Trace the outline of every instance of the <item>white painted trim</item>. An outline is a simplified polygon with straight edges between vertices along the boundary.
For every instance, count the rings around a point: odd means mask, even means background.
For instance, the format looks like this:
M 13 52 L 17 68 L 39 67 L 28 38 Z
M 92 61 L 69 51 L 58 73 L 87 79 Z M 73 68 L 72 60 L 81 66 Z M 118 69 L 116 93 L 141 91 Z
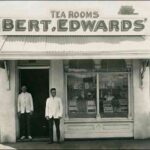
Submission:
M 131 104 L 131 73 L 128 73 L 128 118 L 131 118 L 132 117 L 131 110 L 132 112 L 131 107 L 132 109 Z
M 69 119 L 68 112 L 68 97 L 67 84 L 68 83 L 67 80 L 67 73 L 65 73 L 65 95 L 66 93 L 65 98 L 65 118 L 68 119 Z
M 50 75 L 51 72 L 50 67 L 51 69 L 50 65 L 51 67 L 51 61 L 49 61 L 49 66 L 46 66 L 50 68 L 44 68 L 49 70 L 48 78 L 49 80 L 49 92 L 51 87 L 50 77 L 51 73 Z M 50 94 L 49 93 L 49 95 L 50 95 Z
M 92 123 L 96 122 L 95 123 L 101 122 L 99 123 L 104 122 L 133 122 L 133 119 L 125 118 L 102 118 L 99 120 L 98 120 L 95 118 L 69 118 L 69 120 L 67 119 L 64 120 L 65 124 L 70 123 L 89 123 L 87 122 Z
M 96 76 L 96 84 L 97 90 L 96 88 L 96 93 L 97 97 L 96 95 L 97 102 L 96 106 L 97 104 L 97 116 L 96 116 L 98 120 L 101 118 L 100 113 L 100 109 L 99 104 L 100 104 L 99 91 L 99 73 L 97 73 Z
M 103 122 L 98 121 L 96 122 L 69 122 L 65 124 L 65 138 L 108 138 L 113 137 L 111 138 L 118 137 L 133 137 L 133 122 L 130 121 L 126 122 L 119 121 L 117 122 L 109 122 L 111 121 Z
M 50 54 L 45 52 L 41 53 L 24 53 L 26 54 L 18 53 L 11 53 L 1 52 L 0 55 L 0 60 L 33 60 L 42 60 L 40 59 L 47 60 L 52 60 L 63 59 L 61 60 L 68 59 L 101 59 L 145 59 L 150 58 L 150 51 L 146 50 L 148 51 L 138 52 L 136 49 L 135 52 L 124 52 L 124 53 L 120 51 L 106 52 L 88 53 L 79 52 L 81 53 L 72 53 L 68 52 L 63 54 L 64 53 L 59 54 L 51 55 Z
M 134 79 L 133 74 L 133 63 L 132 61 L 132 65 L 131 78 L 131 102 L 132 106 L 131 104 L 132 114 L 132 119 L 134 119 L 134 90 L 133 77 Z
M 15 70 L 16 74 L 16 87 L 15 91 L 16 99 L 15 104 L 16 102 L 16 115 L 17 113 L 17 102 L 19 91 L 19 69 L 17 69 L 17 60 L 16 62 L 16 66 Z M 19 119 L 17 115 L 16 116 L 16 138 L 18 138 L 20 134 L 19 125 Z
M 50 69 L 50 66 L 17 66 L 17 69 Z

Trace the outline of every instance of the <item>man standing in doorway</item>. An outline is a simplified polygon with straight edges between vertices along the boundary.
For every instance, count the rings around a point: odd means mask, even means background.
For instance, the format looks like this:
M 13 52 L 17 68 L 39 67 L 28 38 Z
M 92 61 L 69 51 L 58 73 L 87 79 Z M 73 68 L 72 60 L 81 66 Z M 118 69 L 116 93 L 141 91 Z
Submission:
M 31 94 L 27 92 L 27 88 L 25 85 L 21 87 L 21 91 L 23 91 L 19 94 L 18 99 L 18 112 L 20 119 L 20 132 L 21 138 L 20 138 L 21 140 L 25 139 L 26 134 L 28 138 L 29 139 L 31 140 L 32 139 L 31 135 L 30 126 L 30 122 L 31 116 L 33 112 L 33 101 L 32 96 Z M 27 130 L 27 135 L 26 133 Z
M 57 138 L 57 142 L 60 143 L 60 129 L 59 124 L 60 126 L 60 120 L 62 117 L 63 113 L 63 109 L 62 102 L 61 98 L 57 97 L 56 96 L 56 90 L 57 89 L 53 88 L 50 91 L 51 97 L 47 98 L 46 104 L 45 115 L 45 116 L 49 123 L 49 133 L 50 139 L 49 144 L 53 143 L 53 122 L 55 122 L 56 130 Z

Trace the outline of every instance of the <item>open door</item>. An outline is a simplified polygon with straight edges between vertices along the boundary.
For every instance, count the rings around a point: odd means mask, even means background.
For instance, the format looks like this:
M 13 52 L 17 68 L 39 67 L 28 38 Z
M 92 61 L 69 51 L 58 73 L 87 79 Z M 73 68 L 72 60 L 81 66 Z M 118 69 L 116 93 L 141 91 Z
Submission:
M 31 93 L 33 98 L 34 108 L 34 112 L 32 116 L 31 123 L 31 133 L 33 137 L 47 137 L 48 135 L 48 123 L 45 118 L 45 110 L 46 100 L 49 96 L 49 69 L 20 69 L 19 72 L 19 82 L 20 80 L 19 89 L 20 89 L 22 85 L 26 85 L 27 87 L 27 91 Z

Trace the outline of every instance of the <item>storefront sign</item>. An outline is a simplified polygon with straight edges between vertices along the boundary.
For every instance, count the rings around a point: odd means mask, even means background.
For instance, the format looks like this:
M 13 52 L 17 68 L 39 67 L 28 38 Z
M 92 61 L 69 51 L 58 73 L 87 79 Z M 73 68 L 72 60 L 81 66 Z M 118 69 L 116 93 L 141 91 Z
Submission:
M 0 20 L 0 35 L 143 35 L 147 34 L 148 30 L 147 31 L 148 25 L 148 19 L 146 18 L 141 18 L 137 17 L 131 18 L 132 17 L 106 18 L 102 18 L 99 13 L 98 11 L 89 12 L 87 11 L 80 11 L 82 12 L 74 11 L 76 12 L 70 11 L 66 12 L 62 11 L 63 12 L 57 11 L 51 11 L 50 16 L 49 18 L 45 19 L 26 19 L 20 18 L 22 19 L 2 18 Z

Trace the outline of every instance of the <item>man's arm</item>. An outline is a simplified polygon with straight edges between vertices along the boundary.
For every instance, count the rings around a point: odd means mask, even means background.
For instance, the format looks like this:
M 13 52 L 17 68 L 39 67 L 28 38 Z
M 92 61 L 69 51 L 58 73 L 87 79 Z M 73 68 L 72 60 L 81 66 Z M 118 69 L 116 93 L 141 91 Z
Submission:
M 20 96 L 18 96 L 17 105 L 17 109 L 19 115 L 21 112 L 21 107 L 20 100 Z
M 48 121 L 49 117 L 49 100 L 47 98 L 46 102 L 45 111 L 45 117 Z
M 31 93 L 30 95 L 30 101 L 31 113 L 34 111 L 33 100 Z

